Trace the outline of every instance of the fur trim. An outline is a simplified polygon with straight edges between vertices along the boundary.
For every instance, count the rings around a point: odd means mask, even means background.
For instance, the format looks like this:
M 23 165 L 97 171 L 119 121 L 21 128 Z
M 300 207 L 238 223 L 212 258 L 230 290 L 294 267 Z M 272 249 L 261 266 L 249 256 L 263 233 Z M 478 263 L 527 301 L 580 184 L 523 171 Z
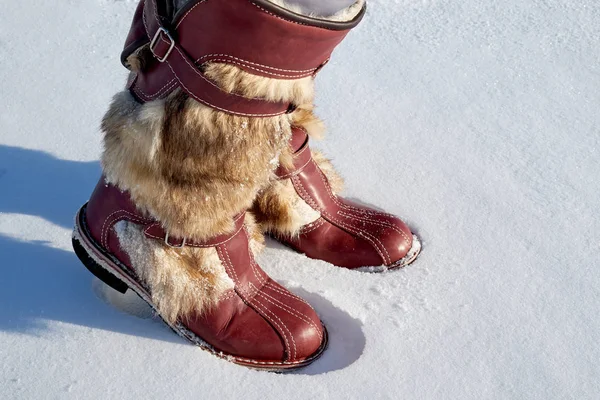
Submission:
M 215 248 L 198 248 L 186 247 L 182 249 L 170 248 L 160 241 L 148 240 L 140 226 L 126 221 L 121 221 L 115 227 L 121 247 L 129 256 L 132 266 L 141 280 L 147 285 L 152 297 L 152 301 L 161 315 L 170 323 L 174 323 L 177 318 L 193 315 L 198 315 L 215 306 L 223 295 L 234 288 L 234 283 L 226 272 Z M 264 247 L 264 238 L 252 215 L 248 213 L 245 219 L 245 228 L 248 232 L 250 249 L 256 256 Z
M 321 217 L 320 213 L 309 206 L 296 192 L 291 181 L 287 179 L 274 181 L 269 188 L 259 194 L 253 207 L 253 211 L 256 215 L 257 219 L 260 224 L 263 231 L 286 237 L 293 237 L 298 235 L 302 227 L 315 221 Z
M 205 249 L 188 247 L 181 249 L 174 249 L 170 248 L 160 241 L 148 240 L 140 226 L 126 221 L 120 221 L 115 228 L 122 248 L 128 255 L 132 265 L 141 280 L 147 285 L 152 297 L 152 301 L 163 318 L 171 323 L 175 322 L 178 317 L 200 313 L 216 305 L 223 294 L 234 288 L 234 284 L 227 274 L 214 247 Z
M 324 137 L 326 128 L 322 120 L 315 116 L 314 111 L 314 104 L 300 106 L 291 116 L 292 118 L 292 125 L 296 126 L 300 126 L 306 131 L 310 138 L 318 140 L 322 139 Z
M 126 64 L 128 69 L 129 69 L 133 72 L 137 72 L 141 71 L 146 67 L 148 60 L 152 60 L 153 56 L 150 50 L 150 46 L 151 45 L 147 44 L 140 47 L 127 57 Z
M 365 0 L 358 0 L 353 4 L 346 8 L 345 8 L 330 16 L 326 16 L 320 15 L 313 13 L 306 13 L 300 6 L 296 4 L 292 4 L 285 0 L 269 0 L 270 2 L 293 12 L 311 17 L 311 18 L 320 19 L 337 22 L 344 22 L 353 20 L 359 13 L 365 4 Z

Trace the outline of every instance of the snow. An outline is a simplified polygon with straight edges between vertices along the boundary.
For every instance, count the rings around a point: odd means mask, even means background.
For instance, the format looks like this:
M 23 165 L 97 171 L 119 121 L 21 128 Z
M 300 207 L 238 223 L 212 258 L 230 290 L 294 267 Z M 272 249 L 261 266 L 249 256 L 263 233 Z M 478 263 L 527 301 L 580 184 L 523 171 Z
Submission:
M 485 399 L 561 398 L 590 399 L 600 398 L 600 89 L 600 5 L 594 0 L 461 0 L 372 0 L 365 22 L 350 36 L 318 79 L 318 110 L 331 128 L 327 140 L 319 144 L 347 179 L 347 195 L 404 216 L 423 238 L 424 250 L 416 264 L 404 270 L 380 275 L 355 273 L 304 258 L 271 241 L 260 263 L 269 274 L 312 303 L 330 329 L 331 346 L 320 361 L 292 375 L 257 372 L 222 361 L 185 343 L 131 298 L 121 298 L 104 287 L 76 260 L 69 243 L 73 216 L 96 184 L 101 138 L 98 125 L 112 95 L 123 87 L 126 76 L 118 58 L 136 2 L 128 0 L 96 0 L 40 2 L 2 0 L 0 18 L 0 268 L 0 399 L 306 398 Z

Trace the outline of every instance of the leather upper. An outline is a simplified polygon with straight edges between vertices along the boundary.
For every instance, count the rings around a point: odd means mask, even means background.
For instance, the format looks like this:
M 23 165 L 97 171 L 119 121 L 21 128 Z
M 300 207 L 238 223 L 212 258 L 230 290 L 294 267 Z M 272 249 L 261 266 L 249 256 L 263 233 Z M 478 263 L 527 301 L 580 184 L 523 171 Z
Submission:
M 129 88 L 137 99 L 144 102 L 164 97 L 177 88 L 181 88 L 198 101 L 210 107 L 236 115 L 263 117 L 279 115 L 294 108 L 285 102 L 270 102 L 260 99 L 250 99 L 224 92 L 202 74 L 202 63 L 217 62 L 234 65 L 252 74 L 277 79 L 296 79 L 315 75 L 328 61 L 334 48 L 341 42 L 351 29 L 359 23 L 364 15 L 364 8 L 354 20 L 347 22 L 334 22 L 311 18 L 288 11 L 265 0 L 200 0 L 192 1 L 174 16 L 169 16 L 163 0 L 142 0 L 138 5 L 121 60 L 126 64 L 127 57 L 144 44 L 150 44 L 155 60 L 129 80 Z
M 189 315 L 181 318 L 181 323 L 219 351 L 253 361 L 296 363 L 306 359 L 315 353 L 323 343 L 324 333 L 320 319 L 309 304 L 272 280 L 256 263 L 248 244 L 249 240 L 244 223 L 244 214 L 235 217 L 236 228 L 231 234 L 219 236 L 203 243 L 187 242 L 185 246 L 204 247 L 215 247 L 228 275 L 235 284 L 234 289 L 224 294 L 216 307 L 202 315 Z M 135 273 L 128 256 L 121 248 L 114 226 L 120 221 L 126 220 L 144 227 L 147 239 L 165 241 L 165 232 L 155 220 L 140 213 L 131 201 L 127 192 L 123 192 L 101 179 L 88 203 L 85 218 L 89 232 L 94 242 L 105 252 L 116 258 L 130 270 L 132 277 Z M 182 238 L 172 238 L 172 246 L 182 246 Z
M 311 224 L 304 226 L 297 238 L 279 238 L 292 247 L 312 258 L 324 260 L 335 265 L 352 269 L 373 266 L 391 266 L 408 254 L 412 245 L 412 232 L 398 217 L 359 205 L 340 197 L 333 192 L 327 178 L 312 157 L 306 134 L 301 128 L 293 128 L 293 142 L 299 143 L 298 137 L 304 138 L 304 145 L 295 153 L 293 169 L 280 168 L 277 172 L 280 179 L 290 179 L 298 195 L 310 206 L 321 214 L 321 218 Z

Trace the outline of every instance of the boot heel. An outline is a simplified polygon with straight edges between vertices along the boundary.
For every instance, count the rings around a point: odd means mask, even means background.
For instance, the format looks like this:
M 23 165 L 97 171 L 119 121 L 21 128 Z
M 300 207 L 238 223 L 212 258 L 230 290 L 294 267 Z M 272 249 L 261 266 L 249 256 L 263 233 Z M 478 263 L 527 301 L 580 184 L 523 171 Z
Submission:
M 103 282 L 115 290 L 123 294 L 127 292 L 128 287 L 125 283 L 103 268 L 90 256 L 78 240 L 72 238 L 72 244 L 75 252 L 79 259 L 90 272 Z

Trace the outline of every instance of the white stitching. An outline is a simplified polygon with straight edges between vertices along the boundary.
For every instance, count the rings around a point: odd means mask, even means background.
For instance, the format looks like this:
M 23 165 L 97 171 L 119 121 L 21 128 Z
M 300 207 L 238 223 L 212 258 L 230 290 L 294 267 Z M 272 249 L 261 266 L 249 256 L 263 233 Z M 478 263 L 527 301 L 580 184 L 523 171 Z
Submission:
M 338 211 L 338 214 L 350 219 L 353 219 L 361 221 L 382 227 L 391 229 L 402 236 L 406 242 L 406 243 L 410 243 L 407 234 L 392 224 L 384 221 L 380 221 L 361 217 L 355 215 L 347 214 L 341 211 Z
M 101 244 L 106 248 L 108 248 L 108 234 L 110 230 L 110 226 L 116 222 L 120 217 L 114 217 L 115 221 L 112 221 L 107 225 L 108 220 L 114 216 L 119 213 L 124 213 L 130 217 L 135 222 L 144 223 L 148 220 L 141 217 L 122 209 L 121 209 L 112 213 L 106 217 L 102 226 L 101 231 Z
M 372 243 L 375 249 L 383 259 L 384 263 L 387 265 L 391 264 L 391 259 L 385 247 L 380 240 L 376 237 L 365 231 L 359 230 L 356 228 L 344 223 L 339 220 L 335 219 L 331 214 L 324 212 L 324 214 L 329 216 L 333 221 L 339 224 L 344 227 L 351 232 L 356 234 L 360 237 L 366 239 Z M 376 241 L 379 245 L 379 246 L 375 243 Z M 384 254 L 380 251 L 383 250 Z
M 287 174 L 288 175 L 280 176 L 279 179 L 287 179 L 297 175 L 303 172 L 304 168 L 309 164 L 311 160 L 309 159 L 305 164 L 292 172 Z
M 187 248 L 188 247 L 205 248 L 215 247 L 221 245 L 230 241 L 240 232 L 242 228 L 239 228 L 236 232 L 232 234 L 229 238 L 221 242 L 212 244 L 206 244 L 206 245 L 191 243 L 186 243 Z M 159 237 L 149 233 L 145 230 L 144 232 L 146 236 L 147 236 L 154 239 L 163 240 L 166 238 L 164 237 Z M 160 223 L 156 223 L 151 225 L 146 229 L 148 229 L 152 226 L 156 225 L 160 225 Z
M 270 288 L 270 289 L 283 295 L 287 296 L 291 298 L 296 299 L 310 307 L 316 314 L 316 312 L 312 306 L 305 300 L 300 297 L 295 295 L 291 292 L 279 289 L 272 281 L 270 281 L 265 284 Z
M 176 86 L 177 86 L 177 80 L 175 77 L 164 86 L 156 92 L 153 94 L 148 94 L 143 91 L 138 85 L 136 81 L 136 84 L 132 86 L 132 90 L 139 95 L 143 95 L 146 99 L 152 99 L 159 96 L 168 91 Z
M 366 232 L 356 231 L 356 229 L 349 226 L 340 221 L 330 214 L 324 209 L 316 205 L 316 204 L 312 197 L 306 191 L 301 180 L 296 176 L 291 179 L 295 184 L 296 189 L 301 191 L 300 196 L 311 205 L 314 209 L 319 211 L 333 221 L 344 227 L 349 231 L 371 242 L 377 252 L 386 264 L 391 264 L 390 258 L 385 247 L 383 245 L 378 239 Z M 312 158 L 310 158 L 316 168 L 318 173 L 320 170 Z M 372 239 L 376 240 L 381 246 L 381 250 L 377 244 Z M 328 182 L 324 182 L 326 187 Z M 323 179 L 322 174 L 320 179 Z
M 254 117 L 272 117 L 282 115 L 288 110 L 270 114 L 252 114 L 237 112 L 230 110 L 225 109 L 212 104 L 209 102 L 198 97 L 188 88 L 185 85 L 177 75 L 169 63 L 167 61 L 167 64 L 173 73 L 177 77 L 179 84 L 185 88 L 187 92 L 199 102 L 217 110 L 236 115 Z
M 329 184 L 324 174 L 315 161 L 311 158 L 316 169 L 316 170 L 320 177 L 328 193 L 331 200 L 337 205 L 341 207 L 343 206 L 332 192 Z M 365 230 L 359 228 L 355 228 L 360 232 L 372 238 L 381 246 L 381 250 L 383 250 L 388 260 L 387 264 L 391 264 L 391 258 L 386 248 L 380 240 L 376 236 L 372 235 Z
M 214 53 L 203 56 L 196 60 L 196 62 L 200 62 L 203 59 L 216 56 L 217 57 L 227 57 L 232 58 L 240 62 L 249 64 L 269 69 L 285 72 L 310 73 L 312 73 L 318 68 L 314 68 L 305 70 L 295 70 L 283 69 L 269 66 L 253 62 L 236 57 L 231 55 L 225 54 L 220 54 Z M 214 61 L 213 59 L 209 61 Z
M 267 312 L 276 318 L 281 324 L 285 330 L 288 334 L 292 342 L 293 348 L 293 356 L 290 358 L 293 360 L 297 358 L 297 351 L 296 344 L 294 338 L 286 324 L 272 311 L 268 309 L 268 307 L 261 302 L 255 297 L 248 301 L 251 305 L 254 301 L 259 304 L 263 307 L 263 311 Z M 286 335 L 282 335 L 289 350 L 290 346 L 288 341 Z M 271 319 L 267 317 L 271 322 L 275 324 L 281 329 L 281 326 Z M 256 293 L 260 295 L 260 292 Z M 251 282 L 250 285 L 255 286 L 251 284 Z
M 180 25 L 188 16 L 197 6 L 201 4 L 206 2 L 206 0 L 201 0 L 196 4 L 189 10 L 187 12 L 181 19 L 176 26 L 175 29 L 178 29 Z
M 299 25 L 310 26 L 310 25 L 303 23 L 286 19 L 271 12 L 263 8 L 249 0 L 250 3 L 264 12 L 279 19 Z
M 167 61 L 167 66 L 169 67 L 179 83 L 192 97 L 201 103 L 218 110 L 235 115 L 254 117 L 272 117 L 285 114 L 288 110 L 270 114 L 252 114 L 232 111 L 217 106 L 205 100 L 201 99 L 188 88 L 186 86 L 175 72 L 169 62 Z M 157 15 L 157 8 L 155 0 L 152 0 L 154 11 L 154 16 L 160 28 L 161 25 Z M 197 71 L 195 67 L 191 68 L 203 79 L 220 90 L 221 89 Z M 145 16 L 145 13 L 142 13 L 143 21 L 147 36 L 150 37 L 150 35 Z M 185 61 L 189 66 L 189 62 L 177 47 L 175 47 Z M 161 36 L 161 40 L 168 44 L 170 44 L 164 40 Z M 234 96 L 238 95 L 233 94 Z
M 268 71 L 242 63 L 230 60 L 224 59 L 212 59 L 207 62 L 223 62 L 229 64 L 233 64 L 260 72 L 261 72 L 267 75 L 280 77 L 283 78 L 304 78 L 310 76 L 314 73 L 314 69 L 311 73 L 306 73 L 294 75 L 290 75 L 282 74 L 277 73 Z
M 268 300 L 267 297 L 270 298 L 277 303 L 281 304 L 281 306 L 277 305 L 279 304 L 272 303 L 276 306 L 305 322 L 315 329 L 321 341 L 322 341 L 322 335 L 321 331 L 307 315 L 292 307 L 284 303 L 276 298 L 271 296 L 264 291 L 259 291 L 258 295 L 263 297 L 271 303 L 272 302 Z M 301 299 L 295 298 L 289 295 L 287 296 L 297 301 Z M 303 304 L 307 304 L 306 302 L 302 301 Z M 284 308 L 280 307 L 283 306 Z
M 210 80 L 205 77 L 197 68 L 195 65 L 191 64 L 186 55 L 185 56 L 176 45 L 175 50 L 177 50 L 181 57 L 192 70 L 196 74 L 202 79 L 220 91 L 224 91 L 220 87 Z M 224 92 L 232 96 L 247 100 L 260 100 L 262 99 L 247 98 L 238 94 L 234 93 L 230 93 Z M 161 41 L 167 44 L 170 43 L 166 41 L 161 36 Z
M 259 308 L 255 302 L 261 305 L 261 310 L 264 312 L 268 312 L 280 321 L 292 340 L 294 351 L 294 355 L 292 359 L 296 359 L 296 345 L 293 336 L 287 327 L 279 317 L 267 308 L 264 304 L 259 301 L 256 297 L 260 290 L 259 288 L 250 296 L 248 291 L 241 286 L 239 279 L 230 258 L 226 246 L 217 247 L 217 250 L 221 249 L 220 254 L 223 253 L 229 268 L 233 273 L 235 282 L 239 290 L 248 296 L 247 302 L 257 308 Z M 290 344 L 281 326 L 275 321 L 263 314 L 263 316 L 278 327 L 287 346 L 286 353 L 288 353 L 291 348 Z M 257 287 L 250 282 L 249 281 L 249 285 Z
M 322 226 L 326 222 L 321 216 L 317 221 L 310 224 L 306 225 L 301 229 L 300 234 L 307 234 L 312 232 Z

